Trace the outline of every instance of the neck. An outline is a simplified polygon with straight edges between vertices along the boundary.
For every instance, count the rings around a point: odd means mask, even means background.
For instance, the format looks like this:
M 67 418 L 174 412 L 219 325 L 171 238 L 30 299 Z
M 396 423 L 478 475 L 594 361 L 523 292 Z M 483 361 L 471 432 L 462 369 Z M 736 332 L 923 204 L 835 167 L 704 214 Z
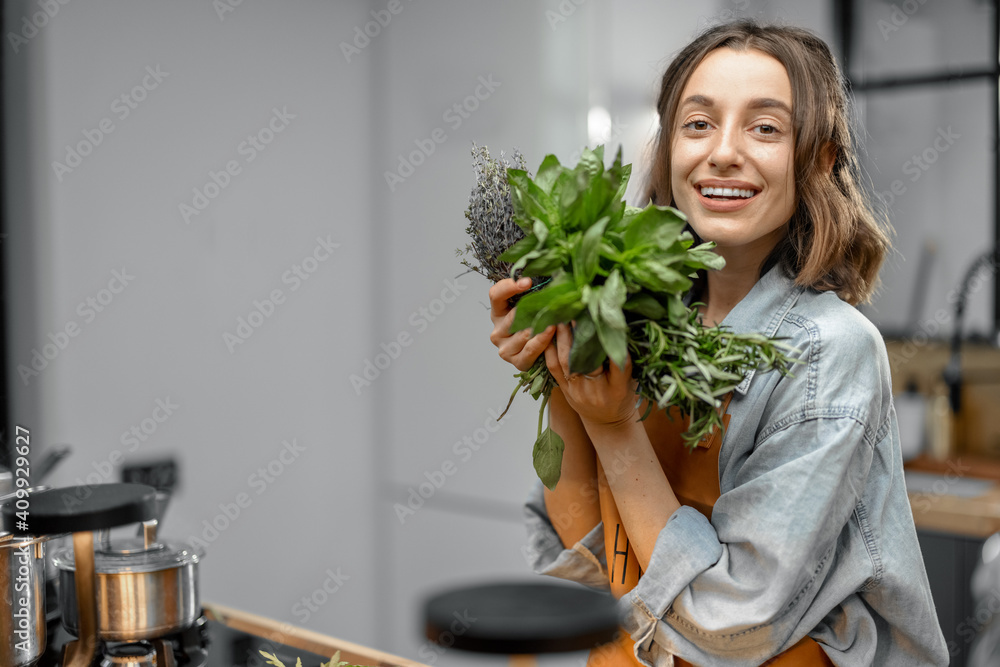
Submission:
M 759 279 L 761 267 L 768 256 L 787 231 L 784 226 L 750 244 L 729 247 L 717 246 L 714 251 L 725 259 L 725 267 L 720 271 L 708 271 L 706 287 L 701 299 L 707 305 L 701 309 L 702 321 L 708 326 L 717 326 L 728 314 L 750 291 Z
M 702 321 L 708 326 L 718 326 L 728 314 L 750 291 L 759 279 L 761 259 L 756 257 L 748 260 L 745 254 L 730 256 L 721 248 L 716 250 L 726 259 L 726 265 L 721 271 L 708 271 L 705 292 L 701 299 L 706 305 L 702 310 Z

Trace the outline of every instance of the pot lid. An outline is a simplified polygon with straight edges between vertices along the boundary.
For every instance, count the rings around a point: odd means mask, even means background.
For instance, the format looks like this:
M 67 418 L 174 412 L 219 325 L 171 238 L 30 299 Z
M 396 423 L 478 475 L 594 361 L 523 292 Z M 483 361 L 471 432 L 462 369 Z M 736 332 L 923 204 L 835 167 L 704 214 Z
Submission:
M 189 564 L 200 562 L 205 554 L 203 549 L 192 544 L 184 543 L 156 543 L 146 549 L 141 539 L 113 543 L 111 551 L 95 550 L 95 572 L 102 574 L 147 573 L 179 568 Z M 59 570 L 75 571 L 74 555 L 71 546 L 56 551 L 53 556 L 53 562 Z
M 110 483 L 96 485 L 46 489 L 30 495 L 30 518 L 24 523 L 13 523 L 17 510 L 15 505 L 8 502 L 0 507 L 7 529 L 13 524 L 15 534 L 30 534 L 35 535 L 56 534 L 112 528 L 131 523 L 145 522 L 156 517 L 156 491 L 153 487 L 131 483 Z

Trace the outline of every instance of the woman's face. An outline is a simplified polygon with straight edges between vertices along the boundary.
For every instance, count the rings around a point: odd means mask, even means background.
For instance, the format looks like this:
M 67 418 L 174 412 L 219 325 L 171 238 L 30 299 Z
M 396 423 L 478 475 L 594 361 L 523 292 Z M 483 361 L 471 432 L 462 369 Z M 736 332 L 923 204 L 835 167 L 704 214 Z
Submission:
M 759 50 L 737 51 L 723 46 L 709 53 L 693 72 L 682 92 L 671 142 L 671 187 L 676 206 L 687 215 L 690 225 L 703 240 L 714 241 L 730 267 L 734 263 L 758 266 L 781 238 L 794 211 L 794 186 L 791 83 L 782 63 Z

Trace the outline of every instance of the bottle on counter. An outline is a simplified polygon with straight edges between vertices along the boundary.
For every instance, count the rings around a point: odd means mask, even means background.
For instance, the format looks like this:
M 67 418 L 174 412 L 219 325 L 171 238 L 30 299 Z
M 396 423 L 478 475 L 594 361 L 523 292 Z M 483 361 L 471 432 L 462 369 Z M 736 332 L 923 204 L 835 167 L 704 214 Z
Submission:
M 904 462 L 911 460 L 925 451 L 927 443 L 927 399 L 919 392 L 915 383 L 911 380 L 907 385 L 906 390 L 894 397 L 894 401 L 897 417 L 902 457 Z
M 928 455 L 937 460 L 947 460 L 955 450 L 955 417 L 952 411 L 949 396 L 949 387 L 942 382 L 935 386 L 934 392 L 930 398 L 927 413 Z

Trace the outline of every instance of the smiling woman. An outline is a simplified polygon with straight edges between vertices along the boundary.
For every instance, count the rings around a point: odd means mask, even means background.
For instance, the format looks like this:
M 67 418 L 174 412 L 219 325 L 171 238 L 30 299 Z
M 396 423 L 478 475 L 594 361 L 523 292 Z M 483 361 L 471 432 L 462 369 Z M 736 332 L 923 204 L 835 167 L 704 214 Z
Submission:
M 757 274 L 766 256 L 786 233 L 786 226 L 795 209 L 795 187 L 793 175 L 792 90 L 786 70 L 778 60 L 756 49 L 741 51 L 725 48 L 711 51 L 692 75 L 681 94 L 681 102 L 671 144 L 671 188 L 676 206 L 688 214 L 688 223 L 699 237 L 717 243 L 717 252 L 725 258 L 728 270 Z M 714 300 L 704 319 L 712 323 L 723 320 L 728 304 Z
M 767 369 L 750 370 L 723 406 L 725 433 L 715 432 L 689 454 L 679 436 L 684 421 L 655 409 L 641 422 L 644 406 L 636 405 L 630 360 L 588 377 L 569 372 L 570 327 L 563 323 L 532 338 L 509 334 L 511 312 L 506 299 L 528 287 L 504 280 L 491 289 L 494 342 L 502 357 L 523 370 L 543 352 L 550 372 L 560 382 L 549 400 L 550 426 L 565 442 L 561 474 L 554 490 L 536 486 L 525 507 L 535 571 L 610 589 L 625 609 L 623 641 L 592 654 L 589 665 L 947 665 L 949 658 L 933 604 L 901 472 L 901 458 L 886 350 L 877 329 L 853 307 L 871 296 L 888 238 L 862 192 L 849 126 L 849 106 L 839 70 L 826 44 L 805 30 L 740 21 L 711 28 L 679 53 L 664 75 L 658 105 L 660 125 L 649 182 L 651 201 L 680 208 L 695 235 L 714 243 L 726 262 L 722 269 L 702 271 L 689 298 L 701 305 L 702 320 L 737 334 L 752 333 L 781 338 L 799 352 L 792 377 Z

